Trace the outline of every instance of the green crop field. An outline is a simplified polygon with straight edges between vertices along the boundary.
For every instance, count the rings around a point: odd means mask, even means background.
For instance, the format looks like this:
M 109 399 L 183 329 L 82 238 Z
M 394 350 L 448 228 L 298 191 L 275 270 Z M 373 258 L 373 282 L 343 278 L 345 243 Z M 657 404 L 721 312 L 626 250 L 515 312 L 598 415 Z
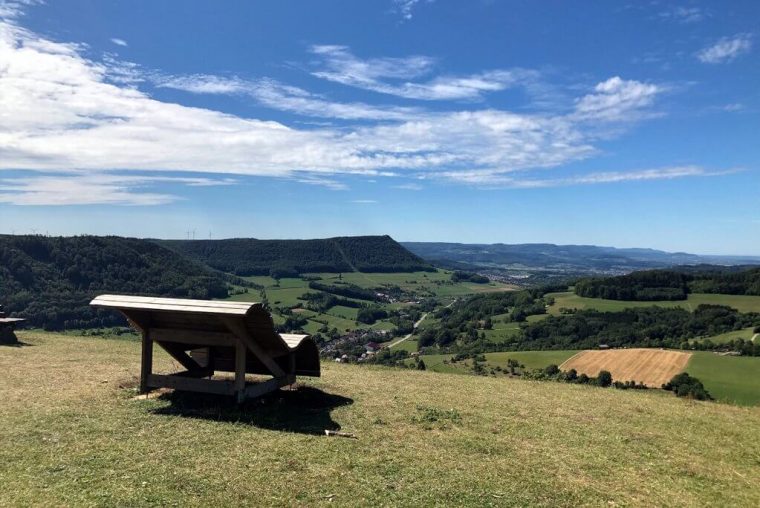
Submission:
M 524 365 L 528 369 L 534 369 L 547 367 L 549 365 L 554 364 L 558 366 L 566 360 L 579 352 L 576 350 L 555 350 L 550 351 L 515 351 L 488 353 L 485 354 L 486 359 L 489 366 L 497 366 L 506 367 L 507 359 L 513 359 Z
M 710 352 L 694 352 L 688 364 L 685 371 L 701 380 L 712 396 L 719 400 L 744 405 L 760 405 L 760 357 L 744 357 L 724 356 Z
M 0 347 L 0 426 L 4 435 L 0 452 L 0 505 L 13 506 L 608 506 L 760 506 L 760 409 L 679 399 L 659 391 L 628 391 L 555 383 L 324 363 L 322 379 L 300 379 L 297 387 L 239 407 L 226 398 L 168 393 L 146 400 L 133 400 L 140 348 L 137 341 L 26 332 L 19 335 L 28 347 Z M 325 428 L 354 434 L 354 439 L 325 436 Z M 166 355 L 156 354 L 156 363 L 161 370 L 171 365 Z
M 512 351 L 485 353 L 486 363 L 486 369 L 498 367 L 505 368 L 509 358 L 516 360 L 522 364 L 528 369 L 543 368 L 551 364 L 559 365 L 579 351 L 562 350 L 560 351 Z M 447 362 L 454 356 L 451 354 L 420 355 L 425 363 L 427 369 L 435 372 L 464 374 L 471 373 L 471 360 L 460 361 L 453 364 Z
M 618 311 L 626 308 L 655 306 L 670 307 L 681 307 L 691 311 L 701 304 L 713 304 L 730 306 L 741 312 L 760 312 L 760 296 L 729 295 L 696 293 L 688 295 L 687 300 L 679 301 L 655 301 L 651 302 L 623 301 L 581 297 L 571 292 L 560 292 L 547 294 L 555 299 L 555 303 L 549 309 L 549 314 L 560 315 L 560 308 L 589 309 L 595 309 L 601 311 Z
M 719 344 L 725 343 L 734 340 L 738 339 L 751 340 L 755 335 L 753 326 L 739 330 L 729 332 L 713 336 L 696 339 L 693 339 L 689 342 L 700 342 L 708 339 L 714 343 Z

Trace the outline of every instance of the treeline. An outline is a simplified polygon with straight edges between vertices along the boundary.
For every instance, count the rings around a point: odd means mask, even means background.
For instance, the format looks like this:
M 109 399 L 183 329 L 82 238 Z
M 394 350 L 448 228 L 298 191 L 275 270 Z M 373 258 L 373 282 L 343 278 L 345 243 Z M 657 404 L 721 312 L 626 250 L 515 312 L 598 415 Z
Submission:
M 74 237 L 14 236 L 4 235 L 0 237 L 0 300 L 11 315 L 27 318 L 29 325 L 49 330 L 127 325 L 125 320 L 115 312 L 94 310 L 89 305 L 90 300 L 98 294 L 110 292 L 116 293 L 204 299 L 226 297 L 228 289 L 226 277 L 149 241 L 131 238 L 82 236 Z
M 312 289 L 325 292 L 344 297 L 372 301 L 379 300 L 376 292 L 370 289 L 363 288 L 354 284 L 342 284 L 338 285 L 328 284 L 316 281 L 309 281 L 309 288 Z
M 692 268 L 687 270 L 657 270 L 643 271 L 615 277 L 581 279 L 575 283 L 575 293 L 579 296 L 631 301 L 682 300 L 687 298 L 688 293 L 712 293 L 742 295 L 760 295 L 760 267 L 743 270 L 709 268 L 701 267 L 701 269 Z
M 692 313 L 680 308 L 647 307 L 643 308 L 631 308 L 616 312 L 602 312 L 594 310 L 584 310 L 561 316 L 552 316 L 524 327 L 519 337 L 506 344 L 508 348 L 524 350 L 579 349 L 597 348 L 601 343 L 613 347 L 647 347 L 690 348 L 689 339 L 715 335 L 760 324 L 760 314 L 755 313 L 743 314 L 727 306 L 699 305 Z
M 396 272 L 433 271 L 432 266 L 407 250 L 388 236 L 359 236 L 309 240 L 263 240 L 247 238 L 218 240 L 157 240 L 157 242 L 218 270 L 242 276 L 270 275 L 276 278 L 295 277 L 303 273 L 329 272 L 334 273 L 358 271 L 367 272 Z
M 481 284 L 490 282 L 488 281 L 490 280 L 486 277 L 477 273 L 457 270 L 452 273 L 451 278 L 452 282 L 461 282 L 466 281 Z

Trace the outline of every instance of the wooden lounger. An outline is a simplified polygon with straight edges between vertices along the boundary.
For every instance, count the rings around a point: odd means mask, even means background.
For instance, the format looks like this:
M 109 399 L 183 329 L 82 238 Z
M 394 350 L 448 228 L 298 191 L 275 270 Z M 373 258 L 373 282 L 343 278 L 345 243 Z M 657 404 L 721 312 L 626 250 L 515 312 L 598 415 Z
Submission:
M 271 316 L 260 303 L 198 300 L 112 295 L 100 295 L 93 300 L 89 305 L 119 310 L 142 335 L 142 355 L 140 385 L 141 394 L 162 387 L 209 393 L 235 395 L 239 401 L 259 396 L 295 382 L 296 375 L 320 377 L 319 353 L 315 343 L 308 335 L 277 334 Z M 169 375 L 159 375 L 152 372 L 153 343 L 160 346 L 187 370 Z M 246 383 L 245 373 L 271 375 L 272 379 L 259 383 Z M 213 375 L 215 371 L 235 372 L 234 381 L 205 379 Z

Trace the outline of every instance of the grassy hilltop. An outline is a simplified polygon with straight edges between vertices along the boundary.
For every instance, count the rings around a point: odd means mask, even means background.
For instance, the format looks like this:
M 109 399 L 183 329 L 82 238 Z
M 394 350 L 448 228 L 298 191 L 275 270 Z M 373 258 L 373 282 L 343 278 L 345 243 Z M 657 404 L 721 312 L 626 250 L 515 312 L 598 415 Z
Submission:
M 232 505 L 434 505 L 613 505 L 665 506 L 728 505 L 757 506 L 760 502 L 760 409 L 687 401 L 663 393 L 622 391 L 561 384 L 331 364 L 323 364 L 323 378 L 242 410 L 218 401 L 195 402 L 177 395 L 148 400 L 131 400 L 139 362 L 138 342 L 23 331 L 19 338 L 29 346 L 0 348 L 1 392 L 0 504 L 51 505 L 91 504 Z M 358 439 L 324 437 L 324 428 L 354 433 Z M 158 366 L 169 367 L 168 358 L 159 355 Z

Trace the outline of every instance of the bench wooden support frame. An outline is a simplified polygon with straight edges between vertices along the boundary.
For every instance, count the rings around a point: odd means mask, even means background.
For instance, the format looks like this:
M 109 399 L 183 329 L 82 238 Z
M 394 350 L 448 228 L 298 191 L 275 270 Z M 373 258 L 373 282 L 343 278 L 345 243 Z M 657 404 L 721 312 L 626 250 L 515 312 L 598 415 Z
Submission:
M 123 313 L 134 327 L 142 333 L 140 383 L 140 393 L 146 393 L 158 388 L 167 388 L 205 393 L 235 396 L 238 402 L 264 395 L 296 382 L 296 374 L 319 376 L 319 361 L 316 347 L 308 336 L 281 336 L 275 332 L 270 315 L 258 304 L 231 302 L 218 302 L 104 295 L 93 300 L 92 305 L 115 308 Z M 153 373 L 153 357 L 155 344 L 163 349 L 186 370 L 170 374 Z M 271 379 L 255 383 L 246 382 L 246 373 L 270 375 Z M 234 373 L 233 379 L 211 379 L 217 369 Z M 202 348 L 208 353 L 204 361 L 198 361 L 189 351 Z M 213 352 L 222 350 L 232 355 L 218 365 Z M 306 353 L 297 354 L 303 346 L 307 348 Z

